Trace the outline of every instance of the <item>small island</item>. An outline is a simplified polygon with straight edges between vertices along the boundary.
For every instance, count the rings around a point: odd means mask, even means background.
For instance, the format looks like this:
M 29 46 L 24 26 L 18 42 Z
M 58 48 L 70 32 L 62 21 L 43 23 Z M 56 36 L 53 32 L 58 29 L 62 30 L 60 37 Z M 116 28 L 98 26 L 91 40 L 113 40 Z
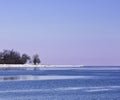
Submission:
M 41 64 L 40 65 L 41 61 L 38 54 L 36 54 L 31 57 L 27 54 L 25 53 L 21 54 L 17 51 L 11 50 L 2 50 L 4 51 L 0 52 L 0 69 L 12 69 L 10 70 L 14 69 L 18 69 L 31 70 L 35 70 L 39 69 L 38 70 L 42 68 L 61 68 L 65 67 L 69 68 L 76 67 L 83 67 L 83 65 L 47 65 Z

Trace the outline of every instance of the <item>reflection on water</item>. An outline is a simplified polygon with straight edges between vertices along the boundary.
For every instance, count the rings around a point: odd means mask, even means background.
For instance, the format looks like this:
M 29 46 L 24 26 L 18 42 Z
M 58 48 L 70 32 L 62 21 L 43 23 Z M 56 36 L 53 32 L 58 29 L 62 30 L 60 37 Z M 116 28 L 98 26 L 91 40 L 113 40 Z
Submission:
M 12 80 L 18 80 L 20 78 L 18 77 L 12 76 L 8 76 L 6 77 L 0 77 L 0 81 L 6 81 L 9 80 L 7 81 Z
M 26 80 L 58 80 L 71 79 L 90 79 L 95 77 L 93 76 L 61 76 L 57 75 L 53 76 L 46 76 L 48 75 L 44 76 L 46 75 L 42 76 L 28 75 L 17 75 L 15 76 L 0 76 L 0 81 L 12 81 L 17 80 L 15 81 Z

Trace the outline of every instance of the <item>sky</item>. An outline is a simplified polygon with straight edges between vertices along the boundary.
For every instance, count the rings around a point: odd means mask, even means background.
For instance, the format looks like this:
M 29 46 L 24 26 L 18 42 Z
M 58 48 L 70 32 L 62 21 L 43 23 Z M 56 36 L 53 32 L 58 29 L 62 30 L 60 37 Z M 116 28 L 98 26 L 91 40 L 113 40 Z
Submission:
M 42 64 L 69 64 L 76 65 L 80 64 L 85 65 L 105 65 L 105 66 L 109 65 L 113 66 L 114 65 L 120 65 L 120 0 L 0 0 L 0 52 L 4 49 L 13 49 L 22 53 L 26 53 L 30 55 L 39 54 Z

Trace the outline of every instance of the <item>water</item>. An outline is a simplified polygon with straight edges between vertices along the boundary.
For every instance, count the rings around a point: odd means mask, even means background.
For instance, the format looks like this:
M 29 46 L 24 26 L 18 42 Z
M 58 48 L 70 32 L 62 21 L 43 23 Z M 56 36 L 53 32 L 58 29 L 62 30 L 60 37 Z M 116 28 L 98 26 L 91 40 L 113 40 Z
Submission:
M 120 100 L 120 67 L 115 66 L 113 67 L 96 67 L 88 66 L 90 67 L 74 68 L 47 68 L 42 68 L 39 70 L 0 70 L 0 100 Z

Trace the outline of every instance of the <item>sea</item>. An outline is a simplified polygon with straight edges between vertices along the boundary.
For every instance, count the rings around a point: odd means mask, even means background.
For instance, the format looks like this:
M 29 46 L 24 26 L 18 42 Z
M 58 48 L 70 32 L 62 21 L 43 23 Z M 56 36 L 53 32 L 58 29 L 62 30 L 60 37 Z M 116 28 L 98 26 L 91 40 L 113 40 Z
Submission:
M 27 68 L 25 69 L 0 69 L 0 100 L 120 100 L 120 66 L 90 66 L 76 67 L 72 66 L 74 67 L 48 67 L 36 69 Z

